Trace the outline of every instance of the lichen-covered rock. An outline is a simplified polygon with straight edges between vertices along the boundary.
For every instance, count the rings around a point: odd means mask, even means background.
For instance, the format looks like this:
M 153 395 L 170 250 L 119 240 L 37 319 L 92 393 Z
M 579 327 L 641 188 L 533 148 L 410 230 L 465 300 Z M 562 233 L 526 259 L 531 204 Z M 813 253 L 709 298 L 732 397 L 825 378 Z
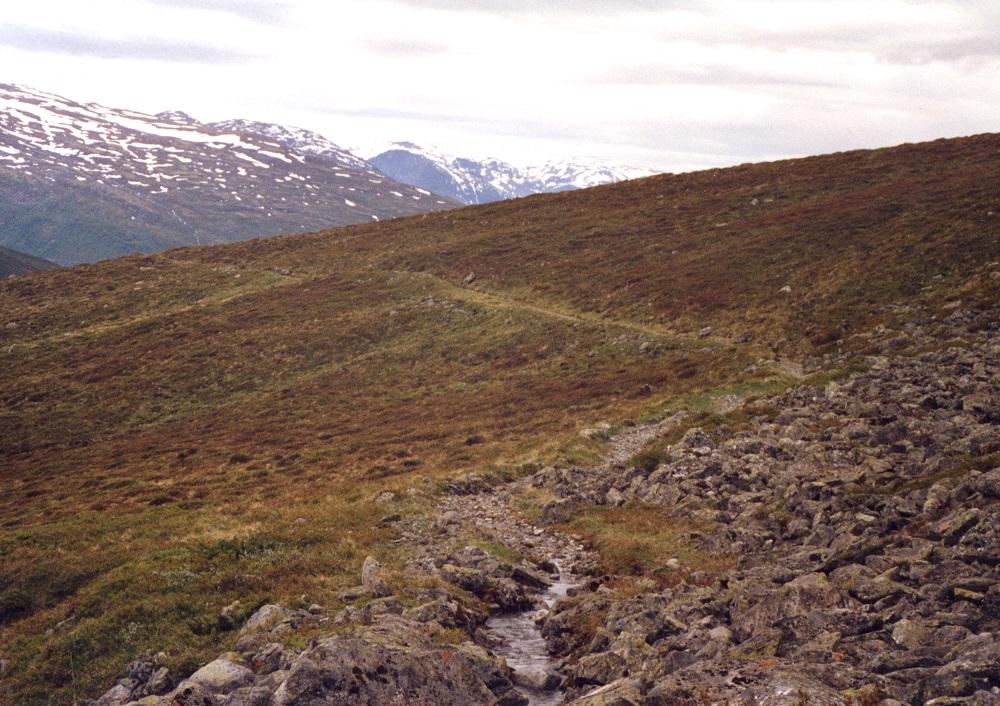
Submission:
M 165 706 L 219 706 L 216 696 L 203 686 L 186 679 L 171 692 L 161 699 L 161 703 Z
M 623 679 L 590 691 L 569 703 L 568 706 L 640 706 L 645 703 L 637 680 Z
M 387 616 L 377 624 L 356 634 L 325 638 L 297 657 L 287 677 L 275 693 L 275 706 L 312 706 L 325 703 L 333 703 L 344 706 L 379 706 L 391 704 L 406 704 L 414 706 L 459 706 L 492 703 L 497 697 L 514 688 L 508 676 L 486 651 L 441 646 L 434 643 L 430 630 L 420 623 L 395 616 Z
M 798 617 L 810 617 L 821 623 L 825 623 L 825 617 L 831 615 L 831 610 L 851 606 L 854 602 L 838 589 L 821 573 L 811 573 L 799 576 L 786 583 L 776 590 L 769 593 L 737 595 L 731 607 L 732 624 L 738 637 L 744 639 L 762 630 L 771 628 L 783 621 Z
M 220 706 L 272 706 L 274 696 L 272 690 L 264 687 L 243 687 L 233 692 L 220 702 Z
M 992 635 L 984 635 L 978 641 L 983 644 L 977 647 L 962 648 L 952 661 L 939 669 L 927 681 L 924 688 L 924 695 L 929 701 L 941 697 L 962 697 L 971 696 L 980 691 L 988 692 L 1000 689 L 1000 642 Z
M 585 656 L 578 661 L 573 671 L 573 685 L 604 685 L 623 677 L 626 671 L 626 662 L 624 658 L 613 652 L 603 652 Z
M 292 656 L 287 648 L 283 645 L 279 643 L 268 643 L 254 654 L 250 661 L 250 664 L 254 672 L 259 675 L 265 675 L 290 667 Z

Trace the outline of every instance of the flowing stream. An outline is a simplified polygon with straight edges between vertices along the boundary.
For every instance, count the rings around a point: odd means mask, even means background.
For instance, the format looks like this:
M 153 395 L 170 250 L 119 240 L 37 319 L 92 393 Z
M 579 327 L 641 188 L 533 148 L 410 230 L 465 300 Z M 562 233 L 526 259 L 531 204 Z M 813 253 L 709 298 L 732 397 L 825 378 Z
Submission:
M 523 675 L 555 673 L 555 661 L 548 652 L 536 620 L 544 614 L 544 609 L 495 616 L 486 623 L 487 627 L 502 643 L 494 652 L 506 659 L 507 663 L 515 672 Z M 519 690 L 527 696 L 530 706 L 552 706 L 564 702 L 561 689 L 545 691 L 519 686 Z M 548 608 L 567 594 L 567 590 L 572 583 L 569 575 L 559 567 L 559 578 L 541 596 Z

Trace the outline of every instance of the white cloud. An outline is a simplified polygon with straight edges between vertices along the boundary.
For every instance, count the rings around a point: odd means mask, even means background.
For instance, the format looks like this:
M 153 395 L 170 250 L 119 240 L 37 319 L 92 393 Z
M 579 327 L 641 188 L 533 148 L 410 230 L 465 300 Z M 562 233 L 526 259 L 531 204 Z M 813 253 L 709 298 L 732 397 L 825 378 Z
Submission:
M 3 78 L 82 99 L 152 111 L 178 108 L 205 119 L 246 117 L 284 122 L 317 130 L 345 146 L 405 138 L 475 155 L 490 154 L 522 162 L 583 155 L 676 170 L 996 130 L 1000 104 L 1000 10 L 983 3 L 922 0 L 634 0 L 616 3 L 471 0 L 285 0 L 144 0 L 38 0 L 9 4 L 0 11 L 0 61 L 8 70 Z

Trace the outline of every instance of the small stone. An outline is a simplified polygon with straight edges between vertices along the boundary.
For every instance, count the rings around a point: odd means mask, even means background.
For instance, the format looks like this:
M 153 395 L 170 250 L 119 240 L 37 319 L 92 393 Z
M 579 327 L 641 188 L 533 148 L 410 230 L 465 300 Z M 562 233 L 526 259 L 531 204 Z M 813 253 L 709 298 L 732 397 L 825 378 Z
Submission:
M 381 505 L 390 503 L 396 500 L 397 497 L 395 492 L 389 491 L 382 491 L 376 496 L 374 500 L 375 504 Z
M 363 586 L 370 588 L 372 584 L 381 570 L 381 564 L 372 556 L 370 555 L 364 560 L 361 573 L 361 581 Z
M 962 588 L 954 588 L 953 591 L 954 597 L 958 600 L 964 600 L 974 602 L 978 602 L 982 600 L 985 594 Z
M 552 691 L 556 689 L 561 685 L 562 681 L 561 677 L 553 672 L 541 669 L 528 669 L 523 671 L 515 671 L 513 678 L 514 684 L 523 688 L 535 691 Z
M 645 703 L 638 680 L 626 678 L 616 681 L 588 692 L 571 702 L 570 706 L 638 706 L 638 704 Z
M 937 482 L 929 488 L 923 507 L 923 512 L 930 514 L 934 514 L 947 506 L 950 496 L 950 490 L 947 485 L 942 482 Z
M 512 688 L 499 696 L 492 704 L 492 706 L 529 706 L 530 701 L 526 696 L 516 689 Z
M 145 685 L 145 691 L 152 695 L 161 695 L 167 693 L 172 687 L 173 681 L 167 668 L 161 667 L 154 672 Z
M 724 626 L 719 626 L 712 628 L 709 632 L 709 638 L 714 641 L 725 643 L 731 643 L 733 639 L 732 632 L 731 630 Z
M 373 556 L 369 555 L 365 560 L 362 567 L 361 576 L 362 586 L 367 589 L 376 597 L 386 597 L 393 593 L 386 583 L 382 575 L 382 569 L 381 565 Z
M 902 647 L 909 649 L 916 649 L 922 646 L 927 640 L 929 630 L 922 624 L 908 619 L 904 619 L 897 622 L 893 628 L 891 635 L 894 642 Z
M 218 620 L 219 627 L 223 629 L 230 630 L 235 628 L 238 618 L 238 614 L 241 604 L 239 600 L 235 601 L 223 608 L 220 613 Z
M 340 601 L 347 603 L 355 601 L 363 597 L 370 596 L 370 591 L 365 587 L 361 586 L 357 586 L 340 591 L 337 596 Z
M 241 633 L 246 633 L 260 631 L 269 631 L 276 627 L 287 619 L 291 617 L 292 613 L 287 609 L 277 605 L 271 604 L 266 604 L 257 610 L 244 624 Z

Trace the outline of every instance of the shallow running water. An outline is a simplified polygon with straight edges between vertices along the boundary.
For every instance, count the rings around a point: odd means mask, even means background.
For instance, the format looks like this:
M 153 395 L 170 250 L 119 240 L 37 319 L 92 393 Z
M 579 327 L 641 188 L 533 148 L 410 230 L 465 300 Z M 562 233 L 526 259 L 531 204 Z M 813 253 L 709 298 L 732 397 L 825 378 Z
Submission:
M 554 672 L 555 662 L 548 652 L 540 630 L 535 622 L 545 611 L 536 610 L 497 616 L 490 619 L 487 623 L 487 628 L 503 643 L 494 652 L 505 658 L 509 666 L 516 672 Z M 528 699 L 529 706 L 553 706 L 563 702 L 563 692 L 559 690 L 545 692 L 519 687 Z M 560 578 L 541 595 L 545 603 L 549 608 L 560 598 L 565 596 L 571 583 L 568 576 L 559 568 Z

